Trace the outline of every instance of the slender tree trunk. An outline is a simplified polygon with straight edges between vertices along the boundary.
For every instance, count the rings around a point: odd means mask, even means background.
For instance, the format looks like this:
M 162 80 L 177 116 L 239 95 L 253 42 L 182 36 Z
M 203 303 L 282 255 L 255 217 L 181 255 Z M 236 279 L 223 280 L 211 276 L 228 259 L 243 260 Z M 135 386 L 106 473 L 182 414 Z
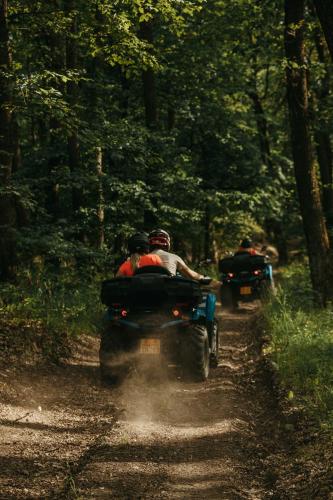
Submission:
M 322 185 L 322 200 L 323 208 L 328 228 L 333 228 L 333 197 L 332 180 L 333 182 L 332 173 L 332 153 L 330 137 L 328 133 L 325 130 L 321 129 L 315 132 L 316 147 Z
M 12 61 L 10 47 L 8 25 L 8 5 L 7 0 L 0 0 L 0 189 L 3 190 L 0 196 L 0 279 L 5 280 L 13 278 L 15 274 L 16 252 L 16 240 L 15 236 L 16 214 L 15 200 L 10 193 L 6 193 L 6 189 L 11 181 L 13 157 L 12 126 L 13 125 L 12 114 L 13 101 L 12 90 L 12 82 L 10 74 L 12 66 Z
M 333 2 L 330 0 L 313 0 L 314 5 L 324 33 L 325 37 L 330 53 L 333 62 Z
M 211 259 L 213 255 L 212 240 L 212 232 L 213 230 L 211 218 L 211 210 L 209 204 L 207 201 L 205 209 L 204 231 L 204 259 L 206 260 Z
M 20 145 L 19 130 L 19 126 L 17 120 L 14 116 L 12 123 L 12 146 L 13 150 L 12 171 L 13 173 L 19 171 L 22 165 L 21 147 Z
M 61 152 L 62 150 L 62 146 L 60 138 L 61 134 L 61 122 L 54 114 L 49 121 L 49 154 L 48 163 L 49 185 L 47 186 L 46 201 L 46 209 L 55 222 L 60 216 L 60 191 L 58 179 L 58 170 L 63 161 Z M 61 36 L 55 32 L 49 32 L 46 37 L 51 50 L 52 58 L 49 70 L 61 73 L 65 67 L 65 43 Z M 49 0 L 52 7 L 56 10 L 60 9 L 61 6 L 59 0 Z M 65 91 L 64 86 L 59 85 L 59 89 L 63 94 Z
M 97 228 L 98 226 L 96 245 L 99 250 L 103 247 L 105 239 L 104 228 L 104 203 L 103 180 L 103 152 L 101 147 L 96 148 L 96 170 L 98 178 L 98 193 L 97 216 Z
M 288 63 L 286 71 L 287 81 L 287 91 L 290 121 L 292 149 L 296 182 L 307 245 L 312 283 L 315 294 L 315 299 L 318 305 L 325 306 L 328 298 L 329 282 L 329 261 L 328 257 L 329 249 L 329 241 L 321 207 L 319 186 L 317 180 L 309 127 L 307 77 L 305 65 L 304 28 L 304 0 L 285 0 L 285 50 Z
M 143 94 L 143 98 L 145 113 L 145 120 L 147 128 L 153 130 L 157 128 L 158 116 L 157 98 L 156 89 L 156 79 L 155 74 L 152 68 L 147 68 L 142 72 Z M 140 23 L 140 38 L 152 45 L 154 41 L 153 30 L 153 24 L 151 20 L 150 22 L 146 22 Z M 150 232 L 157 224 L 157 218 L 153 209 L 145 208 L 143 215 L 144 230 Z M 146 183 L 153 186 L 155 177 L 154 172 L 147 172 Z M 158 203 L 156 197 L 152 196 L 151 199 L 151 204 L 156 208 Z
M 66 7 L 66 13 L 71 18 L 70 30 L 66 42 L 66 64 L 67 70 L 78 70 L 78 52 L 76 38 L 78 30 L 78 23 L 76 10 L 76 0 L 67 0 Z M 77 126 L 75 125 L 70 132 L 67 139 L 67 144 L 69 164 L 70 171 L 74 177 L 80 173 L 80 149 Z M 72 113 L 75 117 L 76 112 L 76 108 L 78 101 L 78 84 L 70 79 L 67 84 L 67 94 Z M 72 190 L 72 206 L 74 214 L 81 209 L 82 202 L 82 194 L 80 189 L 78 189 L 74 183 Z
M 315 137 L 316 147 L 322 185 L 322 203 L 332 247 L 333 210 L 333 192 L 332 179 L 333 159 L 330 134 L 329 135 L 330 124 L 326 118 L 326 108 L 327 104 L 326 100 L 330 91 L 330 80 L 328 55 L 325 41 L 321 33 L 320 28 L 317 28 L 314 33 L 316 47 L 319 61 L 325 66 L 325 73 L 321 81 L 321 86 L 317 91 L 316 95 L 318 103 L 318 109 L 317 114 L 319 115 L 318 124 L 316 126 Z
M 12 143 L 11 139 L 12 119 L 12 84 L 10 74 L 12 64 L 12 60 L 9 41 L 8 22 L 7 18 L 8 14 L 8 5 L 7 0 L 0 0 L 0 106 L 0 169 L 1 181 L 6 184 L 10 181 L 12 170 Z
M 148 128 L 152 128 L 156 127 L 158 118 L 157 98 L 156 91 L 156 78 L 153 69 L 149 68 L 142 72 L 143 91 L 143 95 L 145 111 L 145 116 L 146 124 Z M 140 24 L 140 37 L 151 45 L 153 42 L 153 29 L 152 22 L 144 22 Z
M 174 129 L 176 120 L 176 113 L 174 107 L 170 104 L 168 107 L 167 121 L 168 131 L 172 131 Z
M 273 174 L 273 167 L 271 157 L 270 145 L 269 141 L 268 132 L 267 122 L 264 110 L 261 101 L 260 97 L 256 91 L 253 91 L 248 93 L 253 102 L 254 111 L 256 119 L 260 146 L 260 151 L 261 155 L 262 163 L 267 166 L 269 173 Z

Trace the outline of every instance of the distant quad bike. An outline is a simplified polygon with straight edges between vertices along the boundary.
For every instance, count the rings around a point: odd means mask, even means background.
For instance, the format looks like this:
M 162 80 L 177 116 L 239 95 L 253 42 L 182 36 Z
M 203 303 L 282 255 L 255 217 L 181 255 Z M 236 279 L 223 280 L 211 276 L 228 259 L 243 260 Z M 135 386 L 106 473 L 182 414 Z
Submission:
M 205 278 L 199 282 L 170 275 L 169 270 L 156 266 L 147 266 L 139 269 L 133 277 L 114 278 L 103 282 L 101 296 L 102 303 L 108 307 L 100 347 L 100 368 L 102 381 L 114 383 L 122 378 L 136 363 L 147 362 L 151 365 L 178 368 L 185 377 L 193 381 L 203 381 L 207 379 L 211 367 L 217 366 L 219 341 L 218 325 L 214 316 L 216 299 L 214 294 L 204 292 L 201 286 L 210 284 L 211 278 Z
M 273 290 L 273 278 L 272 267 L 265 256 L 259 255 L 254 255 L 244 252 L 231 257 L 223 258 L 219 263 L 219 270 L 221 274 L 221 302 L 224 307 L 233 309 L 237 309 L 239 301 L 250 302 L 260 298 L 263 301 L 267 300 L 270 294 Z

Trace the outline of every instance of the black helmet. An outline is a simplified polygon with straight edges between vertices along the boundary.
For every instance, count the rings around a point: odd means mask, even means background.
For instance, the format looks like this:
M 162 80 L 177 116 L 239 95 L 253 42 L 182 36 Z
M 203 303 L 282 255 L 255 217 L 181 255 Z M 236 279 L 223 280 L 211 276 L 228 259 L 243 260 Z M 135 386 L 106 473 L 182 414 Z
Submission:
M 128 243 L 128 249 L 130 253 L 138 253 L 143 252 L 148 253 L 149 251 L 149 239 L 147 234 L 145 233 L 137 233 L 135 234 L 129 238 Z
M 164 248 L 168 250 L 170 249 L 171 240 L 170 236 L 165 230 L 161 229 L 157 229 L 152 231 L 149 235 L 149 240 L 150 246 L 155 247 Z
M 253 247 L 253 243 L 252 242 L 249 238 L 246 238 L 241 242 L 240 247 L 241 247 L 246 249 L 251 248 Z

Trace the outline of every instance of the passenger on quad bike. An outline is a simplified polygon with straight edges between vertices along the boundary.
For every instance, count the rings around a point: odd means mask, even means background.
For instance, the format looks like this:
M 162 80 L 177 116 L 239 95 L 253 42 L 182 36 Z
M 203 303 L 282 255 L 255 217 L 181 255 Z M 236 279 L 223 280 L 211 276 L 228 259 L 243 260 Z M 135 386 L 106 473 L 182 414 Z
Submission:
M 151 254 L 158 256 L 162 262 L 162 266 L 166 268 L 172 275 L 176 275 L 178 271 L 182 276 L 195 280 L 200 280 L 204 278 L 204 276 L 196 272 L 188 267 L 185 263 L 182 258 L 175 254 L 169 252 L 171 244 L 171 239 L 169 234 L 165 231 L 161 229 L 153 230 L 149 235 L 149 239 Z
M 128 248 L 130 255 L 128 259 L 120 266 L 116 275 L 117 277 L 126 276 L 133 276 L 137 269 L 147 266 L 162 266 L 162 261 L 160 257 L 156 255 L 149 253 L 149 239 L 147 233 L 137 233 L 128 239 Z
M 238 249 L 235 253 L 234 255 L 237 255 L 247 253 L 251 255 L 256 255 L 258 254 L 254 247 L 253 248 L 253 243 L 250 239 L 246 238 L 242 240 Z

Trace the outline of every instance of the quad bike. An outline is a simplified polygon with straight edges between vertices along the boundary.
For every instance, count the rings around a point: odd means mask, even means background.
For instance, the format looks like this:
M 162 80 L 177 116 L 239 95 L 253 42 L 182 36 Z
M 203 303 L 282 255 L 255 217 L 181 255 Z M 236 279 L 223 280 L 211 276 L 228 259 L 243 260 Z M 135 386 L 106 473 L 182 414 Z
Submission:
M 224 307 L 228 308 L 237 309 L 239 301 L 248 302 L 258 299 L 265 301 L 273 290 L 273 278 L 272 267 L 265 256 L 259 255 L 253 255 L 246 252 L 236 254 L 235 256 L 222 259 L 219 263 L 219 270 L 221 273 L 221 302 Z
M 207 379 L 211 366 L 217 366 L 219 338 L 217 321 L 214 316 L 216 300 L 215 294 L 203 292 L 202 286 L 210 284 L 212 278 L 205 278 L 199 282 L 170 275 L 169 271 L 159 266 L 147 266 L 139 269 L 133 277 L 114 278 L 103 282 L 101 297 L 102 303 L 108 307 L 100 347 L 100 368 L 102 381 L 115 382 L 123 377 L 136 363 L 145 360 L 158 366 L 177 367 L 186 378 L 195 381 L 203 381 Z

